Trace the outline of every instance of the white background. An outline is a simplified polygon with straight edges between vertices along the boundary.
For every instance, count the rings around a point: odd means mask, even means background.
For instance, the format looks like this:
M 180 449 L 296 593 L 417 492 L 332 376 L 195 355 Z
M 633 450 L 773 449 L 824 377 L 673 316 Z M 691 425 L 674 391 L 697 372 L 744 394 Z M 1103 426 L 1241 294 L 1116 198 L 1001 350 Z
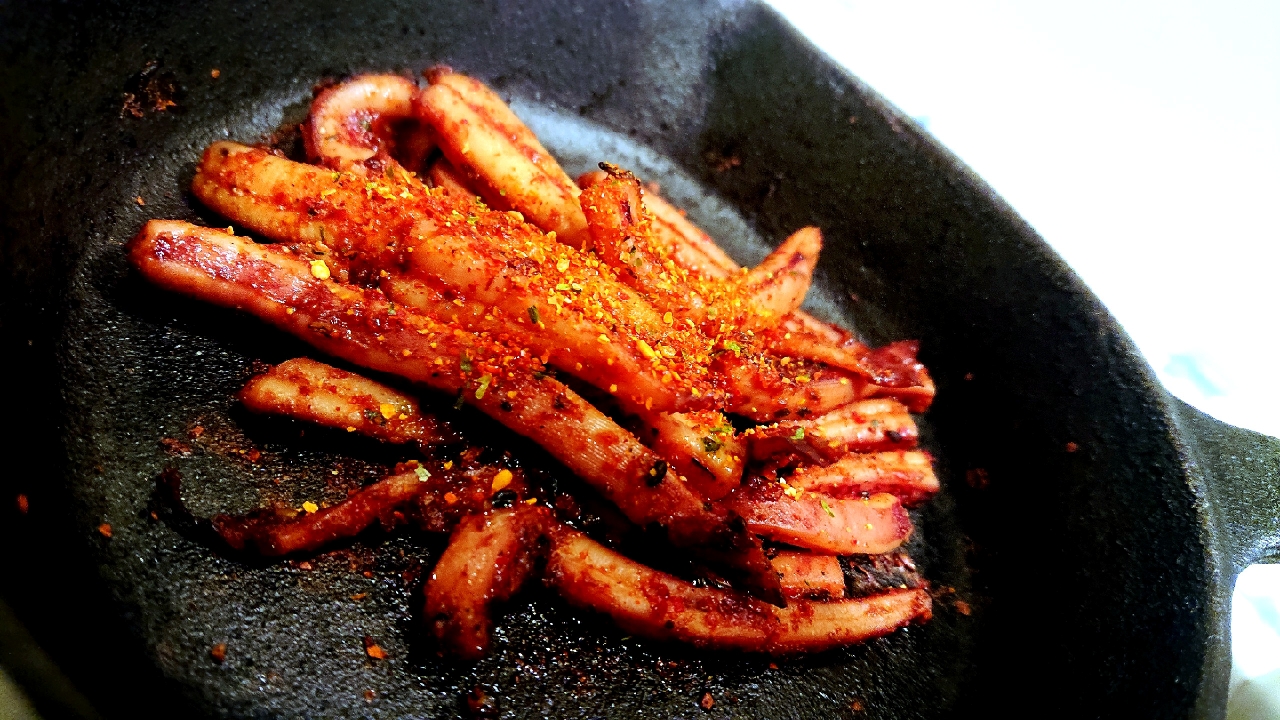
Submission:
M 771 0 L 814 43 L 916 120 L 984 178 L 1064 257 L 1125 327 L 1167 388 L 1186 401 L 1227 422 L 1280 437 L 1280 223 L 1280 0 L 1071 2 L 1053 3 L 1008 0 L 879 2 L 843 0 Z M 1280 567 L 1256 567 L 1240 578 L 1233 605 L 1234 682 L 1250 679 L 1280 687 Z M 1268 717 L 1247 712 L 1234 693 L 1232 717 Z M 1270 709 L 1280 718 L 1280 699 Z

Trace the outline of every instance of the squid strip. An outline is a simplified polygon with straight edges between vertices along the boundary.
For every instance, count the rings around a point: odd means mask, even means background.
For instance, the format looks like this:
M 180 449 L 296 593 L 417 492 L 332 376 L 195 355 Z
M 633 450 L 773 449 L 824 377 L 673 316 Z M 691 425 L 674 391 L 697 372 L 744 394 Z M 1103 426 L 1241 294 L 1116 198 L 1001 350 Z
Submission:
M 624 631 L 646 638 L 686 642 L 699 647 L 783 654 L 830 649 L 891 633 L 915 620 L 928 618 L 932 609 L 928 593 L 922 589 L 894 590 L 868 597 L 824 603 L 796 599 L 780 609 L 732 591 L 698 587 L 624 557 L 574 530 L 560 529 L 553 533 L 547 568 L 547 583 L 571 604 L 609 615 Z
M 742 531 L 731 529 L 724 509 L 704 506 L 704 501 L 669 470 L 667 463 L 567 387 L 542 373 L 542 364 L 515 348 L 452 328 L 406 308 L 392 309 L 382 294 L 313 277 L 314 267 L 277 247 L 258 245 L 240 237 L 175 221 L 149 221 L 127 250 L 135 267 L 156 284 L 220 305 L 243 309 L 330 354 L 370 369 L 396 374 L 458 397 L 520 434 L 531 438 L 617 505 L 634 523 L 663 523 L 676 543 L 691 544 L 707 541 L 734 544 Z
M 311 114 L 304 133 L 304 140 L 309 158 L 333 169 L 349 170 L 381 154 L 390 155 L 396 142 L 394 123 L 413 118 L 413 100 L 418 91 L 416 84 L 403 77 L 391 75 L 364 75 L 321 91 L 312 103 Z M 422 147 L 414 147 L 413 155 L 426 155 Z
M 491 211 L 433 191 L 429 194 L 404 186 L 397 195 L 392 187 L 346 175 L 338 175 L 232 143 L 216 143 L 205 152 L 192 189 L 202 201 L 244 225 L 275 240 L 293 244 L 339 269 L 352 264 L 357 274 L 386 278 L 390 271 L 407 265 L 411 274 L 452 291 L 455 302 L 476 301 L 505 315 L 492 321 L 518 334 L 522 325 L 541 335 L 541 353 L 554 349 L 547 359 L 635 407 L 677 410 L 713 402 L 700 349 L 690 331 L 674 327 L 633 291 L 602 273 L 592 256 L 554 241 L 508 213 Z
M 425 602 L 424 617 L 442 647 L 463 658 L 474 660 L 483 657 L 488 650 L 493 623 L 490 606 L 514 595 L 533 573 L 548 527 L 553 520 L 550 512 L 543 506 L 495 510 L 465 518 L 454 529 L 447 547 L 437 562 L 424 588 Z
M 786 477 L 786 482 L 793 487 L 834 497 L 858 497 L 865 494 L 889 493 L 898 497 L 909 507 L 921 504 L 939 491 L 940 484 L 933 470 L 931 459 L 927 453 L 916 451 L 897 451 L 872 453 L 850 453 L 828 466 L 803 465 Z
M 804 598 L 824 600 L 838 599 L 845 596 L 845 581 L 843 571 L 836 556 L 796 551 L 782 550 L 771 558 L 773 568 L 778 572 L 783 593 L 790 600 Z
M 645 442 L 669 462 L 678 474 L 703 496 L 711 500 L 723 498 L 740 484 L 747 456 L 746 446 L 723 414 L 715 411 L 703 411 L 691 413 L 644 413 L 640 416 L 647 429 L 638 433 Z
M 250 380 L 239 394 L 240 402 L 254 412 L 282 415 L 334 428 L 356 432 L 391 443 L 416 443 L 423 447 L 456 441 L 460 438 L 434 417 L 421 412 L 416 399 L 380 383 L 308 358 L 296 358 L 277 365 Z
M 561 241 L 580 247 L 589 242 L 584 218 L 577 200 L 580 191 L 533 134 L 492 90 L 472 78 L 447 72 L 436 72 L 429 79 L 431 84 L 416 99 L 416 110 L 419 117 L 436 131 L 439 144 L 450 163 L 472 182 L 490 205 L 518 210 L 544 231 L 555 232 Z
M 213 529 L 231 547 L 238 550 L 252 549 L 264 556 L 274 557 L 315 551 L 340 539 L 354 537 L 381 519 L 387 526 L 393 523 L 392 513 L 428 490 L 428 486 L 412 471 L 391 476 L 365 487 L 341 503 L 309 513 L 273 508 L 240 517 L 224 515 L 215 516 L 212 520 Z
M 744 434 L 753 459 L 765 459 L 780 454 L 793 452 L 828 461 L 835 461 L 849 452 L 863 452 L 912 449 L 918 438 L 918 430 L 906 407 L 893 399 L 870 399 L 851 403 L 821 416 L 798 420 L 788 420 L 748 429 Z

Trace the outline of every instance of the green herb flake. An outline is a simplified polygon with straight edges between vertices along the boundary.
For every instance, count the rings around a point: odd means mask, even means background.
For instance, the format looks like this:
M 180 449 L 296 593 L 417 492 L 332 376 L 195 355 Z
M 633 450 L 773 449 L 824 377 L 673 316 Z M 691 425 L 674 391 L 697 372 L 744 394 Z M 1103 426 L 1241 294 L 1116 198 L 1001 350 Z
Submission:
M 418 478 L 419 482 L 425 482 L 430 478 L 430 474 L 425 467 L 419 466 L 413 469 Z
M 473 368 L 470 359 L 465 352 L 461 353 L 459 362 L 460 368 L 462 372 L 471 372 Z
M 723 444 L 711 434 L 706 437 L 702 438 L 702 443 L 705 451 L 709 453 L 713 453 L 719 450 Z
M 565 283 L 560 283 L 555 286 L 555 290 L 564 292 L 569 291 L 571 288 L 569 284 Z
M 727 340 L 723 342 L 723 347 L 728 350 L 733 351 L 736 355 L 740 355 L 742 349 L 740 345 L 736 342 L 731 340 Z
M 480 378 L 478 387 L 475 393 L 475 398 L 479 400 L 483 398 L 493 379 L 491 375 L 486 374 Z
M 822 508 L 830 517 L 835 518 L 835 514 L 825 498 L 820 498 L 819 501 Z
M 396 311 L 394 302 L 389 302 L 388 315 L 392 316 L 396 315 Z
M 797 427 L 795 432 L 790 439 L 797 441 L 803 440 L 805 436 L 805 432 L 803 427 Z
M 528 310 L 528 314 L 531 320 L 534 325 L 539 325 L 540 321 L 538 309 L 534 306 L 529 306 L 527 310 Z
M 452 407 L 456 410 L 461 410 L 465 403 L 465 390 L 460 393 Z

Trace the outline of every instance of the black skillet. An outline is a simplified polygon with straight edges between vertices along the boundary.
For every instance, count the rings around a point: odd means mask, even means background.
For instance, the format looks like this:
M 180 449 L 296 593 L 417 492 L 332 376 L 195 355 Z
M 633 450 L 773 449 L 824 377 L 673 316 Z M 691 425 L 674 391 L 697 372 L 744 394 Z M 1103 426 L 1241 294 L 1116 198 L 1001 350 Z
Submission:
M 940 716 L 1221 717 L 1228 680 L 1228 597 L 1238 570 L 1280 548 L 1280 442 L 1215 422 L 1168 396 L 1109 314 L 1023 221 L 951 155 L 757 2 L 312 2 L 0 3 L 0 145 L 4 284 L 1 320 L 8 381 L 3 482 L 4 598 L 20 620 L 3 623 L 4 663 L 47 717 L 448 717 L 469 712 L 463 695 L 482 687 L 502 717 L 936 717 Z M 258 141 L 303 114 L 313 82 L 360 71 L 416 71 L 442 61 L 490 82 L 513 101 L 573 172 L 607 158 L 655 179 L 745 262 L 801 224 L 826 231 L 816 309 L 855 325 L 871 342 L 918 337 L 940 393 L 923 424 L 945 491 L 920 513 L 912 551 L 938 592 L 934 621 L 848 650 L 789 660 L 705 653 L 639 641 L 536 590 L 508 606 L 492 657 L 471 667 L 439 659 L 418 627 L 419 579 L 440 543 L 412 535 L 372 535 L 312 562 L 252 563 L 221 556 L 151 513 L 156 476 L 167 466 L 181 471 L 195 512 L 244 511 L 269 500 L 332 499 L 389 459 L 373 446 L 261 423 L 238 412 L 230 398 L 257 360 L 278 361 L 304 349 L 245 317 L 156 292 L 127 270 L 120 245 L 151 216 L 216 221 L 184 193 L 200 149 L 216 138 Z M 385 662 L 365 656 L 365 635 L 391 653 Z M 126 90 L 139 97 L 141 118 L 121 109 Z M 177 106 L 156 112 L 155 97 L 173 91 Z M 229 648 L 221 665 L 209 653 L 219 642 Z

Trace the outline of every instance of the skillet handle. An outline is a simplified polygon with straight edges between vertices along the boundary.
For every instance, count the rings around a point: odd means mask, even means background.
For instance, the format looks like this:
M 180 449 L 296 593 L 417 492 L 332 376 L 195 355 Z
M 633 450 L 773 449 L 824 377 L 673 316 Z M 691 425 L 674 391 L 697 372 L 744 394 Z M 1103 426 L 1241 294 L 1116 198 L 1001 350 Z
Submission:
M 1171 407 L 1177 422 L 1190 441 L 1192 456 L 1202 471 L 1209 502 L 1209 511 L 1214 514 L 1224 545 L 1237 573 L 1252 563 L 1280 563 L 1280 440 L 1223 423 L 1172 397 Z

